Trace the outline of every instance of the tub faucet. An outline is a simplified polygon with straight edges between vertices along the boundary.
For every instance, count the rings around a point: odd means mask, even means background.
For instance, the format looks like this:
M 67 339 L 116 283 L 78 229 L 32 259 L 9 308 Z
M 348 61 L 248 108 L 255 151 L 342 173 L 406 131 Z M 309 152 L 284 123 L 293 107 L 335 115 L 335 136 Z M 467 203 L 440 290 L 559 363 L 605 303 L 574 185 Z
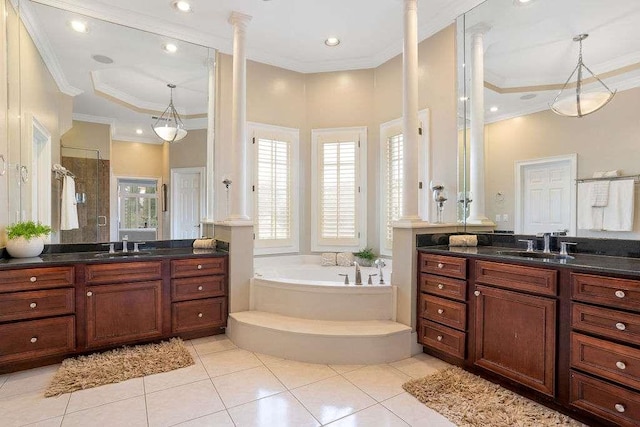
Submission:
M 543 233 L 541 233 L 536 236 L 539 237 L 543 237 L 544 245 L 543 253 L 549 253 L 551 252 L 550 247 L 550 241 L 551 233 L 547 232 Z
M 355 285 L 360 285 L 364 284 L 362 282 L 360 267 L 359 264 L 355 261 L 354 260 L 353 264 L 355 267 Z
M 129 239 L 128 235 L 125 235 L 122 239 L 123 244 L 123 248 L 122 252 L 125 253 L 129 252 L 128 251 L 128 239 Z
M 378 272 L 380 278 L 379 283 L 380 285 L 385 284 L 383 276 L 383 272 L 382 270 L 386 265 L 386 264 L 383 259 L 379 258 L 373 263 L 378 267 L 379 274 Z

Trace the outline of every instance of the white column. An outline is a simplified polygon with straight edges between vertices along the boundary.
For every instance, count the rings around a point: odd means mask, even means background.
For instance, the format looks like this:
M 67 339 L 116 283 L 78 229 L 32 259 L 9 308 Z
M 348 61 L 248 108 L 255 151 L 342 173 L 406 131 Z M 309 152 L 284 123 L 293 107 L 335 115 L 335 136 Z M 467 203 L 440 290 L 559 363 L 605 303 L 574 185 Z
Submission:
M 214 202 L 215 198 L 215 114 L 216 86 L 216 64 L 217 50 L 210 48 L 211 57 L 207 60 L 208 74 L 208 94 L 207 123 L 207 147 L 206 170 L 206 222 L 213 222 L 215 215 L 215 206 Z
M 403 178 L 403 202 L 400 222 L 416 222 L 420 221 L 418 206 L 418 167 L 419 137 L 418 130 L 419 126 L 418 113 L 418 46 L 417 23 L 417 0 L 404 0 L 404 34 L 403 57 L 403 165 L 404 172 Z
M 230 207 L 228 221 L 248 221 L 247 208 L 247 182 L 246 165 L 247 151 L 246 128 L 246 61 L 245 44 L 246 28 L 251 19 L 251 16 L 236 12 L 232 12 L 228 22 L 234 26 L 233 51 L 233 73 L 232 96 L 232 143 L 230 149 L 232 153 L 232 182 L 230 192 Z
M 467 224 L 494 224 L 485 216 L 484 173 L 484 130 L 485 126 L 484 113 L 484 72 L 483 57 L 484 53 L 483 40 L 483 34 L 489 28 L 481 27 L 473 29 L 471 45 L 471 100 L 470 117 L 471 121 L 470 130 L 470 188 L 473 200 L 470 204 L 470 213 L 467 220 Z

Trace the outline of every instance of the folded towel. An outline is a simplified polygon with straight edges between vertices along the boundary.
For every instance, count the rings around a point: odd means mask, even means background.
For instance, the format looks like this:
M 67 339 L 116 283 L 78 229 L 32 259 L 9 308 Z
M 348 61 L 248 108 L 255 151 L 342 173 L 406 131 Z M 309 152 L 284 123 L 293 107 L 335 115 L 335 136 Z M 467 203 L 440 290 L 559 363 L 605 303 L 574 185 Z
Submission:
M 473 247 L 477 246 L 478 242 L 477 235 L 450 235 L 449 238 L 449 246 L 456 246 Z
M 216 240 L 211 238 L 205 238 L 201 239 L 198 239 L 194 240 L 193 244 L 193 248 L 196 249 L 215 249 L 216 247 Z
M 336 261 L 338 266 L 352 266 L 355 259 L 353 253 L 347 252 L 343 253 L 338 253 L 336 257 Z
M 336 253 L 322 253 L 321 256 L 321 266 L 336 266 L 337 262 Z
M 594 182 L 590 188 L 589 199 L 592 207 L 604 207 L 608 205 L 609 195 L 610 181 L 608 180 Z M 614 177 L 619 176 L 620 172 L 619 170 L 615 170 L 611 171 L 599 171 L 594 173 L 593 176 L 595 178 L 601 178 Z

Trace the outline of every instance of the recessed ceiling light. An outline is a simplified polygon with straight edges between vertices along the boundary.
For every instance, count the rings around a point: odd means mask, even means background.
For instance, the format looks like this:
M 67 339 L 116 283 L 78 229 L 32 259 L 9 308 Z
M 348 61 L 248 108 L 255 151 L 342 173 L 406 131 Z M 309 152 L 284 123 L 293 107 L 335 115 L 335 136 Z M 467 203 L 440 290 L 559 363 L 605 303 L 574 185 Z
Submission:
M 111 64 L 115 61 L 113 59 L 104 55 L 100 55 L 99 54 L 95 55 L 92 55 L 92 59 L 100 63 L 107 64 Z
M 177 50 L 178 49 L 176 45 L 172 43 L 168 43 L 163 46 L 163 48 L 164 50 L 170 53 L 175 53 Z
M 81 21 L 77 20 L 73 20 L 70 24 L 73 30 L 77 32 L 84 33 L 88 32 L 88 28 L 87 24 Z
M 534 98 L 537 97 L 537 94 L 527 94 L 520 97 L 521 100 L 529 100 Z
M 143 132 L 142 129 L 136 129 L 136 134 L 140 135 L 144 133 Z
M 326 39 L 324 43 L 326 45 L 331 47 L 336 46 L 340 44 L 340 40 L 336 37 L 330 37 Z
M 490 112 L 496 112 L 498 111 L 498 107 L 497 106 L 493 106 L 490 108 Z
M 180 1 L 175 1 L 172 3 L 173 7 L 182 12 L 191 12 L 192 10 L 191 4 L 189 2 L 182 0 L 178 0 Z
M 532 3 L 534 3 L 535 0 L 513 0 L 514 5 L 517 6 L 523 6 L 528 5 Z

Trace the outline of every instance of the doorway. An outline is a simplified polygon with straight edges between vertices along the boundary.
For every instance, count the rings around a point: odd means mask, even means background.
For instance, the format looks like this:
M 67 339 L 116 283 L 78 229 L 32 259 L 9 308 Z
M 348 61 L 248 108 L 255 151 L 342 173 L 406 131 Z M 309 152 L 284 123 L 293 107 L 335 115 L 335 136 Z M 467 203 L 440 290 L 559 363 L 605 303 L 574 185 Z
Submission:
M 204 217 L 205 175 L 205 168 L 199 167 L 194 168 L 175 168 L 171 170 L 171 239 L 194 239 L 201 236 L 201 222 Z
M 547 232 L 565 231 L 570 235 L 576 235 L 576 190 L 575 181 L 577 173 L 577 154 L 521 161 L 516 161 L 516 204 L 515 233 L 531 235 Z

